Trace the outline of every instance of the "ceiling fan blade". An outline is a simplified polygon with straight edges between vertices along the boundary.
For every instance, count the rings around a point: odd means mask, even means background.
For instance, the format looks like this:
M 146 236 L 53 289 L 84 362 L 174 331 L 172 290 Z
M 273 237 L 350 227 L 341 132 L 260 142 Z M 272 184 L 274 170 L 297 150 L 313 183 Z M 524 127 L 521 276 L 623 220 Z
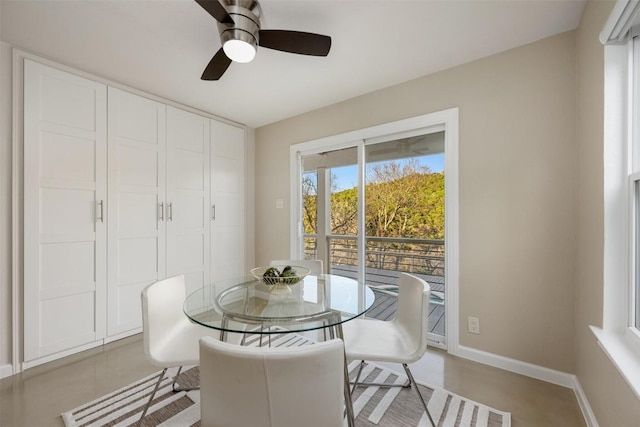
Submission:
M 221 47 L 213 57 L 205 69 L 202 75 L 201 80 L 219 80 L 225 72 L 231 63 L 233 61 L 227 57 L 222 48 Z
M 291 53 L 315 56 L 327 56 L 331 46 L 331 37 L 318 34 L 304 32 L 284 30 L 259 30 L 259 45 L 268 48 Z
M 234 24 L 233 20 L 224 7 L 218 0 L 194 0 L 220 23 L 229 24 Z

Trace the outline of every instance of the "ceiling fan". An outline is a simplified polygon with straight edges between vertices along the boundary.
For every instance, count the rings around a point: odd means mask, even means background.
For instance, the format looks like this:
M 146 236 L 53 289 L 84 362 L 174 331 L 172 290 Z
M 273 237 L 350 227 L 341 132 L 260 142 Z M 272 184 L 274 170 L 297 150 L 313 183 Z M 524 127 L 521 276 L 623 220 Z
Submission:
M 331 46 L 331 37 L 313 33 L 285 30 L 264 30 L 260 28 L 261 8 L 258 0 L 194 0 L 216 19 L 222 46 L 209 62 L 202 75 L 201 80 L 219 80 L 232 62 L 250 62 L 254 57 L 258 46 L 291 53 L 315 56 L 327 56 Z

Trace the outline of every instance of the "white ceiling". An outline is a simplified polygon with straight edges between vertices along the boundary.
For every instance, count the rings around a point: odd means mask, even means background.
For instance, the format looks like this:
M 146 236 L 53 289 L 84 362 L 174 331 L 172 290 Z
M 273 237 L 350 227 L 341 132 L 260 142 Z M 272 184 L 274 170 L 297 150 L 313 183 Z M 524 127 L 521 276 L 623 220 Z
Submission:
M 332 36 L 332 47 L 328 57 L 309 57 L 260 48 L 255 60 L 248 64 L 232 64 L 220 81 L 200 81 L 202 71 L 220 46 L 215 20 L 192 0 L 0 0 L 1 32 L 2 41 L 84 71 L 254 127 L 267 124 L 544 38 L 577 27 L 585 4 L 583 0 L 547 0 L 543 1 L 509 0 L 492 1 L 428 0 L 262 0 L 263 29 L 286 29 L 320 33 Z

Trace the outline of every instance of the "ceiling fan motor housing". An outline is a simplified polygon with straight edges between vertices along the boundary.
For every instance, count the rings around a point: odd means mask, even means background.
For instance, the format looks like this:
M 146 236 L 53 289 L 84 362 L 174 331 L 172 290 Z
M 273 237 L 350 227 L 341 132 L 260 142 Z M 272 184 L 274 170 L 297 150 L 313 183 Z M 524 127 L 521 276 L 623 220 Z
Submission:
M 260 17 L 262 13 L 261 8 L 258 2 L 254 0 L 224 0 L 223 3 L 227 11 L 233 20 L 234 24 L 217 23 L 219 33 L 222 45 L 231 40 L 238 40 L 243 41 L 257 48 L 259 41 L 260 21 Z

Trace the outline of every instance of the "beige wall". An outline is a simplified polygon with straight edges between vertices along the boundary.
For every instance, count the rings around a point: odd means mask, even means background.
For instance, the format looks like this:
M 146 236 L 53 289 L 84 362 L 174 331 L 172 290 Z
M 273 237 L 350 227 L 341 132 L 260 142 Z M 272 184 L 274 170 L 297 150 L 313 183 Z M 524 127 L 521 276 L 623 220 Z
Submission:
M 576 270 L 575 363 L 577 376 L 586 394 L 600 426 L 637 426 L 640 419 L 640 405 L 637 398 L 624 381 L 600 348 L 588 327 L 590 325 L 602 326 L 604 218 L 603 197 L 603 110 L 604 48 L 598 41 L 598 36 L 612 8 L 612 2 L 590 2 L 586 8 L 576 35 L 578 77 L 577 82 L 577 223 Z
M 256 259 L 259 264 L 289 255 L 289 210 L 275 210 L 275 198 L 289 199 L 288 151 L 290 144 L 459 106 L 460 276 L 460 340 L 463 345 L 565 372 L 574 372 L 574 343 L 575 163 L 575 32 L 569 32 L 442 72 L 421 78 L 258 129 L 256 135 Z M 471 335 L 466 332 L 466 316 L 480 317 L 482 335 Z

